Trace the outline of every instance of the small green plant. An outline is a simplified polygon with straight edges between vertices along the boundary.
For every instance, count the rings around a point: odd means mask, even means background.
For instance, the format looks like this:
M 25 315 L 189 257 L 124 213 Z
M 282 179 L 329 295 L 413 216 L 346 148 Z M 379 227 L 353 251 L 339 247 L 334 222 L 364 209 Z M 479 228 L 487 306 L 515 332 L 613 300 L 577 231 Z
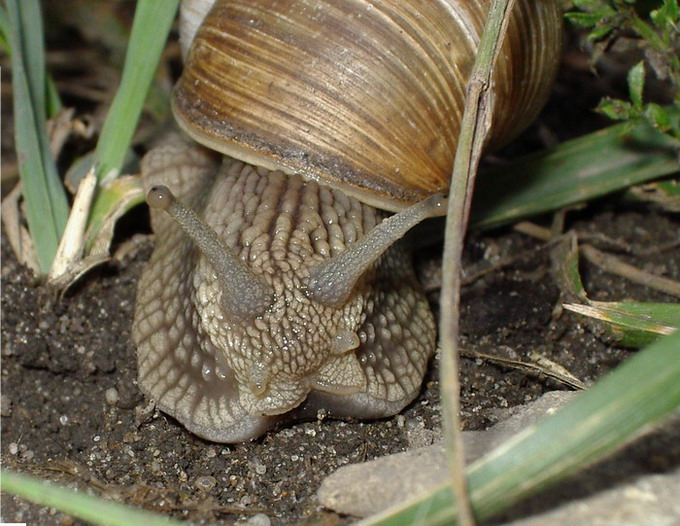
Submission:
M 596 110 L 613 120 L 629 121 L 644 119 L 656 129 L 671 136 L 680 142 L 680 127 L 677 119 L 672 116 L 669 109 L 652 102 L 647 103 L 643 102 L 643 92 L 646 73 L 645 62 L 641 61 L 628 72 L 628 82 L 630 101 L 606 97 L 601 101 Z
M 58 96 L 46 70 L 42 6 L 38 0 L 7 0 L 0 8 L 0 46 L 10 54 L 12 65 L 16 146 L 25 212 L 29 235 L 20 239 L 33 242 L 30 249 L 17 250 L 20 260 L 34 269 L 37 275 L 55 284 L 60 276 L 69 275 L 68 284 L 92 264 L 83 261 L 90 255 L 95 264 L 104 260 L 115 219 L 125 211 L 142 200 L 141 191 L 128 180 L 120 183 L 121 168 L 128 150 L 180 0 L 141 0 L 137 3 L 135 20 L 131 32 L 121 84 L 105 121 L 93 159 L 93 172 L 98 180 L 89 187 L 89 196 L 71 209 L 50 145 L 46 123 L 59 110 Z M 89 238 L 100 239 L 99 232 L 103 232 L 105 248 L 94 252 L 90 249 L 94 243 Z M 9 232 L 21 229 L 20 219 L 16 219 L 13 225 L 5 225 Z M 89 224 L 87 247 L 83 237 Z M 97 214 L 89 214 L 91 201 Z M 120 195 L 125 195 L 125 201 L 121 203 Z
M 628 38 L 644 55 L 645 59 L 640 61 L 630 69 L 627 76 L 630 101 L 607 97 L 601 101 L 596 110 L 614 120 L 627 122 L 645 120 L 656 129 L 671 136 L 680 144 L 680 120 L 669 109 L 653 102 L 645 102 L 643 96 L 648 69 L 652 70 L 660 80 L 669 82 L 672 90 L 674 106 L 680 107 L 680 30 L 678 24 L 680 17 L 678 0 L 663 0 L 658 8 L 645 10 L 643 3 L 632 0 L 574 0 L 573 4 L 577 10 L 566 14 L 567 19 L 575 25 L 589 29 L 587 39 L 593 46 L 593 62 L 597 61 L 603 52 L 622 36 L 635 38 Z

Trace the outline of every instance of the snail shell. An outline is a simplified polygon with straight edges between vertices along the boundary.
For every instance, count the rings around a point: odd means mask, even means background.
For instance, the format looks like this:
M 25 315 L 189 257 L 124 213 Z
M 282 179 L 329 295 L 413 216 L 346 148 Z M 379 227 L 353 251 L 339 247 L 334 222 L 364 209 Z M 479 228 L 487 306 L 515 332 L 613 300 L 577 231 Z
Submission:
M 142 178 L 147 189 L 157 246 L 140 280 L 132 335 L 138 351 L 139 387 L 162 408 L 199 436 L 219 442 L 236 442 L 257 437 L 280 419 L 313 417 L 320 408 L 334 415 L 376 418 L 396 413 L 415 398 L 436 343 L 435 321 L 416 279 L 409 256 L 396 241 L 414 224 L 442 209 L 440 200 L 431 194 L 446 189 L 463 103 L 463 89 L 488 2 L 461 2 L 460 8 L 444 0 L 407 3 L 401 1 L 216 1 L 198 1 L 211 9 L 203 21 L 181 26 L 181 40 L 195 39 L 186 57 L 189 62 L 175 91 L 174 111 L 181 126 L 200 143 L 231 156 L 220 159 L 203 148 L 176 142 L 151 150 L 142 163 Z M 500 111 L 494 123 L 494 143 L 504 142 L 536 113 L 554 71 L 560 22 L 555 1 L 520 0 L 496 79 Z M 392 211 L 418 201 L 388 219 L 370 203 Z
M 464 106 L 466 84 L 491 0 L 446 0 L 412 1 L 330 0 L 241 0 L 215 3 L 196 32 L 197 14 L 185 10 L 184 16 L 194 24 L 184 37 L 187 41 L 195 33 L 185 69 L 176 89 L 174 111 L 180 126 L 201 144 L 252 164 L 291 173 L 328 184 L 377 207 L 395 211 L 435 193 L 446 193 Z M 560 9 L 555 0 L 521 0 L 515 5 L 494 78 L 497 99 L 490 148 L 506 142 L 531 122 L 544 103 L 556 72 L 561 44 Z

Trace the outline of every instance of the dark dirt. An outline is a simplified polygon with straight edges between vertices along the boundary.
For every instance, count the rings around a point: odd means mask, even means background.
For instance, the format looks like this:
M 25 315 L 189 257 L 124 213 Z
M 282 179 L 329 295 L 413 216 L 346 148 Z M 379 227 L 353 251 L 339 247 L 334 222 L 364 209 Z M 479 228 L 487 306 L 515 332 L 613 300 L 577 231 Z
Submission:
M 237 445 L 210 444 L 188 433 L 173 420 L 148 408 L 136 385 L 135 354 L 129 339 L 136 281 L 152 247 L 147 238 L 133 257 L 92 273 L 61 300 L 34 284 L 29 274 L 17 264 L 3 238 L 2 291 L 2 453 L 4 466 L 183 518 L 210 523 L 259 512 L 267 514 L 275 524 L 297 523 L 336 524 L 343 520 L 318 508 L 313 495 L 323 477 L 343 464 L 367 460 L 435 440 L 440 429 L 436 358 L 420 397 L 400 416 L 376 422 L 322 421 L 302 423 L 275 430 L 256 442 Z M 548 252 L 539 242 L 509 230 L 470 238 L 466 258 L 469 269 L 490 264 L 489 257 L 517 256 L 515 264 L 495 270 L 466 287 L 463 293 L 462 343 L 466 349 L 526 359 L 535 350 L 566 367 L 583 382 L 592 382 L 631 354 L 611 343 L 602 343 L 569 312 L 555 320 L 552 312 L 560 293 L 550 277 Z M 616 202 L 603 202 L 574 215 L 572 226 L 583 232 L 595 232 L 628 245 L 638 256 L 627 256 L 627 261 L 640 267 L 662 269 L 669 278 L 680 279 L 680 254 L 641 250 L 677 240 L 680 221 L 651 208 L 619 209 Z M 466 358 L 462 359 L 462 417 L 466 429 L 482 429 L 495 422 L 494 410 L 527 402 L 552 389 L 565 389 L 552 380 Z M 595 299 L 629 298 L 666 301 L 674 299 L 631 284 L 583 264 L 587 289 Z M 3 495 L 3 519 L 38 524 L 62 524 L 66 519 L 59 513 Z M 436 260 L 420 258 L 420 268 L 436 267 Z
M 127 258 L 91 272 L 61 299 L 39 285 L 16 260 L 2 237 L 2 466 L 134 505 L 205 524 L 226 523 L 264 512 L 274 524 L 343 524 L 349 520 L 319 508 L 313 496 L 322 479 L 336 468 L 435 441 L 440 433 L 438 358 L 434 359 L 420 397 L 399 416 L 375 422 L 325 420 L 301 423 L 274 430 L 255 442 L 235 445 L 212 444 L 193 436 L 172 419 L 150 408 L 137 388 L 135 352 L 129 338 L 136 282 L 153 246 L 148 236 Z M 506 228 L 489 233 L 473 233 L 466 243 L 465 268 L 468 275 L 510 256 L 515 262 L 493 270 L 464 287 L 462 298 L 462 342 L 464 349 L 526 360 L 533 350 L 563 366 L 584 382 L 590 384 L 633 353 L 595 336 L 575 314 L 555 311 L 561 295 L 550 273 L 549 249 L 543 243 Z M 593 243 L 634 265 L 680 281 L 680 250 L 653 251 L 680 238 L 680 220 L 649 205 L 632 205 L 613 197 L 568 214 L 567 227 L 617 242 Z M 583 134 L 607 123 L 591 113 L 602 94 L 621 97 L 625 71 L 596 80 L 588 71 L 585 56 L 572 48 L 565 55 L 561 76 L 552 98 L 536 125 L 504 153 L 510 156 Z M 491 364 L 481 359 L 461 359 L 462 418 L 465 429 L 483 429 L 496 422 L 496 410 L 536 399 L 545 391 L 568 388 L 547 377 Z M 675 301 L 671 297 L 631 283 L 582 262 L 585 287 L 593 299 L 608 300 Z M 2 496 L 2 520 L 40 524 L 75 524 L 71 518 L 6 494 Z M 418 265 L 436 311 L 440 246 L 418 255 Z M 3 130 L 3 151 L 8 134 Z

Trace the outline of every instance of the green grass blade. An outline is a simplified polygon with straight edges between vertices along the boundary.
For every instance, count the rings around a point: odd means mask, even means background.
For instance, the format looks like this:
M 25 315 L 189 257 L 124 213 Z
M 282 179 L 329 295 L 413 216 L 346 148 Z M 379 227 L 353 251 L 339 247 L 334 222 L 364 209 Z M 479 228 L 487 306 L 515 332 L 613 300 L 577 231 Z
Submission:
M 10 24 L 7 12 L 4 5 L 0 5 L 0 50 L 4 51 L 8 56 L 11 54 L 11 48 L 9 40 L 11 31 Z
M 46 80 L 47 98 L 46 105 L 47 115 L 51 118 L 63 108 L 60 96 L 54 83 L 51 77 L 46 72 Z M 3 5 L 0 5 L 0 50 L 4 51 L 9 56 L 11 56 L 10 36 L 11 32 L 10 23 L 7 11 Z
M 678 357 L 680 346 L 680 330 L 665 337 L 640 352 L 559 411 L 517 435 L 512 439 L 469 467 L 468 478 L 472 503 L 476 518 L 481 521 L 490 518 L 514 504 L 608 455 L 680 407 L 680 361 Z M 362 525 L 395 525 L 409 524 L 452 525 L 455 510 L 449 487 L 441 486 L 428 494 L 400 507 L 363 521 Z
M 640 432 L 680 407 L 680 361 L 677 356 L 680 345 L 680 333 L 675 333 L 652 345 L 622 365 L 552 417 L 527 430 L 471 467 L 470 482 L 478 499 L 480 518 L 488 517 L 522 498 L 602 458 L 626 443 Z
M 576 233 L 571 231 L 552 249 L 553 268 L 554 276 L 566 302 L 565 309 L 587 317 L 584 318 L 595 334 L 604 334 L 621 345 L 640 348 L 652 343 L 662 335 L 668 335 L 675 329 L 680 328 L 680 304 L 674 303 L 626 302 L 600 302 L 590 300 L 583 286 L 579 270 L 579 249 Z
M 127 526 L 135 524 L 151 526 L 164 526 L 181 525 L 186 523 L 170 519 L 154 513 L 134 508 L 118 503 L 109 501 L 101 497 L 90 496 L 83 493 L 58 486 L 29 476 L 8 471 L 3 469 L 0 473 L 0 487 L 2 491 L 14 494 L 41 505 L 53 507 L 63 512 L 98 525 L 115 526 Z
M 138 0 L 123 72 L 121 83 L 107 116 L 96 148 L 97 176 L 99 180 L 117 177 L 128 150 L 162 51 L 171 25 L 174 19 L 179 0 Z
M 649 330 L 655 332 L 660 332 L 653 326 L 658 325 L 670 326 L 675 329 L 680 329 L 680 303 L 660 303 L 638 302 L 603 302 L 593 301 L 591 305 L 603 308 L 603 313 L 608 311 L 613 315 L 616 313 L 632 317 L 625 323 L 622 317 L 621 324 L 626 323 L 630 323 L 629 327 L 641 330 Z M 640 321 L 638 322 L 633 321 L 633 318 Z M 616 318 L 612 318 L 612 322 Z
M 611 302 L 590 301 L 588 305 L 574 304 L 567 304 L 563 306 L 568 310 L 595 319 L 608 336 L 621 345 L 632 347 L 642 347 L 651 343 L 663 335 L 669 334 L 680 328 L 680 304 L 674 303 Z
M 628 123 L 619 124 L 564 143 L 552 149 L 522 158 L 481 175 L 478 179 L 472 210 L 471 225 L 486 228 L 516 221 L 525 217 L 562 208 L 620 190 L 639 183 L 680 171 L 676 149 L 676 142 L 670 137 L 655 130 L 647 124 L 641 122 L 631 130 Z M 668 109 L 674 118 L 678 118 L 678 110 Z
M 66 223 L 68 212 L 68 203 L 50 150 L 45 123 L 46 119 L 46 82 L 42 19 L 39 0 L 8 0 L 6 4 L 10 28 L 11 56 L 14 95 L 15 139 L 29 231 L 34 242 L 41 273 L 46 274 L 49 270 Z
M 51 118 L 53 117 L 63 109 L 63 104 L 60 95 L 56 86 L 49 75 L 46 80 L 46 94 L 47 98 L 46 103 L 46 108 L 48 116 Z

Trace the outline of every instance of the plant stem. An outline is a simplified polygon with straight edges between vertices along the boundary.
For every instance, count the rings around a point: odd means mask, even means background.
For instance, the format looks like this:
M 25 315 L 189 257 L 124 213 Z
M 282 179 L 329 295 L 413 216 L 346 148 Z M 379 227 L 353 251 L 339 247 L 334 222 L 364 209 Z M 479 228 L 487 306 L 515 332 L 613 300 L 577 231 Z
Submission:
M 463 119 L 453 169 L 449 197 L 444 256 L 441 301 L 440 337 L 441 341 L 441 393 L 445 443 L 447 448 L 452 488 L 456 505 L 459 525 L 464 526 L 475 524 L 467 488 L 460 421 L 458 348 L 461 257 L 477 167 L 485 141 L 490 129 L 494 103 L 491 78 L 494 65 L 506 27 L 513 0 L 495 0 L 491 6 L 468 85 Z

